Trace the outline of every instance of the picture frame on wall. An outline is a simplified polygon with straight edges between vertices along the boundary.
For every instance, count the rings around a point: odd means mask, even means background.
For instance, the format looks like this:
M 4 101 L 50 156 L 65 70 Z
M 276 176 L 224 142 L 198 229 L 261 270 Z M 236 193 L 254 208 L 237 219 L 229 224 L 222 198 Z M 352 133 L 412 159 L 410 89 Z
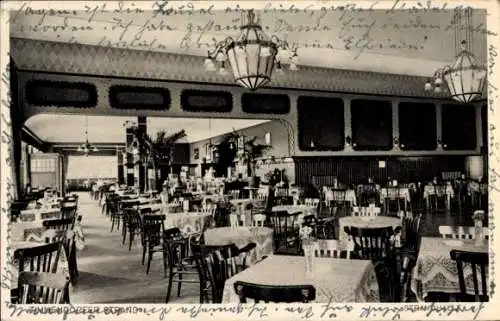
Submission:
M 196 160 L 200 159 L 199 158 L 199 148 L 195 148 L 193 152 L 194 158 Z

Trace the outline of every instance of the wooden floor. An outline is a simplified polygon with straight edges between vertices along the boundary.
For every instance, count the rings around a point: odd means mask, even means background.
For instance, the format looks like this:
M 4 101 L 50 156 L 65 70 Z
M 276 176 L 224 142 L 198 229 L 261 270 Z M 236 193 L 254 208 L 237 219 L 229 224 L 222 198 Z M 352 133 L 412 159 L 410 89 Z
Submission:
M 128 251 L 128 246 L 122 245 L 121 233 L 117 231 L 110 232 L 110 220 L 103 216 L 97 202 L 90 199 L 88 193 L 79 193 L 79 214 L 83 216 L 82 224 L 86 235 L 87 247 L 78 253 L 79 280 L 77 284 L 71 290 L 71 303 L 164 303 L 166 293 L 167 281 L 164 277 L 161 253 L 157 253 L 153 260 L 150 273 L 146 276 L 146 268 L 141 263 L 142 249 L 139 243 L 134 244 L 131 251 Z M 439 236 L 438 229 L 439 225 L 472 225 L 471 213 L 459 215 L 458 213 L 442 212 L 441 213 L 425 214 L 422 231 L 424 236 Z M 184 284 L 182 290 L 181 297 L 172 297 L 170 303 L 197 303 L 199 299 L 198 292 L 199 287 L 195 284 Z

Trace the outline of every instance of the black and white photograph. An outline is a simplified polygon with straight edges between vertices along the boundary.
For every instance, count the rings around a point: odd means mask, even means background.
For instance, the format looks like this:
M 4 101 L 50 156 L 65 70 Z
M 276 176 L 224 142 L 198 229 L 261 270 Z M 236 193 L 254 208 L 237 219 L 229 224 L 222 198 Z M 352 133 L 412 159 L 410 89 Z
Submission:
M 2 152 L 1 157 L 2 196 L 2 306 L 8 321 L 24 305 L 54 304 L 76 307 L 80 305 L 148 305 L 199 307 L 226 304 L 248 309 L 234 319 L 284 316 L 288 319 L 320 319 L 345 314 L 346 318 L 412 319 L 412 307 L 421 307 L 417 319 L 486 319 L 494 317 L 495 288 L 494 255 L 495 198 L 499 190 L 496 124 L 498 33 L 500 3 L 495 1 L 391 1 L 338 1 L 6 1 L 2 2 Z M 374 312 L 377 305 L 396 309 Z M 174 319 L 176 309 L 164 318 Z

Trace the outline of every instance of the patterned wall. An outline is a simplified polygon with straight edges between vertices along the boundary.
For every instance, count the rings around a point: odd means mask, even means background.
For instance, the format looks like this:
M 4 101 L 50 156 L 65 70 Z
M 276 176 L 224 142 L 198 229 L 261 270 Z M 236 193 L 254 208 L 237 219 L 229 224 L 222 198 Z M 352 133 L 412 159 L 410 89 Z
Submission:
M 216 73 L 209 73 L 204 70 L 203 57 L 155 52 L 121 49 L 23 39 L 11 38 L 11 55 L 20 69 L 26 70 L 109 76 L 130 77 L 221 84 L 234 84 L 232 76 L 222 76 Z M 284 76 L 274 76 L 270 87 L 288 88 L 387 95 L 423 97 L 443 97 L 443 95 L 430 94 L 422 90 L 426 79 L 422 77 L 379 73 L 307 67 L 301 66 L 299 72 L 287 72 Z

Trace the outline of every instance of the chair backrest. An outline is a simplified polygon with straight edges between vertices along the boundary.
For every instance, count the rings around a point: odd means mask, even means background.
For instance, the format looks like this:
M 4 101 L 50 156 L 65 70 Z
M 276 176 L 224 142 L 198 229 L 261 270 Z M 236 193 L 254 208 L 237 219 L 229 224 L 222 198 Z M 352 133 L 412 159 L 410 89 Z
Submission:
M 238 281 L 237 280 L 234 284 L 235 291 L 239 297 L 241 303 L 247 303 L 247 299 L 251 299 L 258 303 L 262 301 L 266 303 L 270 302 L 279 303 L 288 303 L 299 302 L 306 303 L 315 300 L 316 296 L 316 289 L 311 285 L 293 285 L 275 286 L 256 284 Z
M 346 199 L 346 190 L 340 189 L 334 189 L 333 191 L 332 189 L 333 197 L 333 201 L 344 202 Z
M 439 197 L 446 196 L 447 194 L 447 185 L 439 184 L 435 184 L 437 185 L 434 185 L 435 194 Z
M 64 219 L 74 219 L 76 215 L 77 210 L 77 206 L 75 205 L 73 206 L 62 206 L 61 209 L 61 218 Z
M 305 200 L 305 204 L 306 206 L 317 207 L 319 205 L 320 199 L 318 198 L 306 198 Z
M 391 251 L 390 240 L 394 233 L 392 227 L 374 228 L 361 228 L 345 226 L 344 229 L 347 234 L 351 236 L 354 243 L 354 254 L 360 259 L 367 259 L 376 260 L 391 256 Z
M 19 249 L 14 252 L 14 257 L 19 259 L 19 272 L 27 270 L 28 271 L 45 272 L 54 273 L 57 271 L 57 267 L 60 253 L 61 245 L 60 243 L 51 243 L 42 245 L 28 248 Z
M 267 217 L 265 214 L 254 214 L 252 217 L 252 225 L 256 227 L 261 227 L 265 226 L 265 224 Z
M 474 297 L 476 302 L 481 302 L 488 301 L 488 296 L 487 287 L 488 285 L 486 273 L 488 268 L 489 260 L 488 253 L 480 252 L 471 252 L 455 250 L 450 251 L 450 256 L 452 260 L 456 261 L 457 266 L 460 289 L 461 294 L 465 295 L 467 294 L 466 279 L 464 272 L 464 263 L 469 264 L 471 268 L 474 291 Z M 479 281 L 477 273 L 479 267 L 481 278 L 481 292 L 479 289 Z
M 423 225 L 422 222 L 422 214 L 418 214 L 414 215 L 409 215 L 402 217 L 402 222 L 401 227 L 397 227 L 394 232 L 397 234 L 401 228 L 402 237 L 406 246 L 412 249 L 417 251 L 420 247 L 421 233 L 421 229 Z
M 34 272 L 25 272 L 20 272 L 18 279 L 19 297 L 19 301 L 16 303 L 23 304 L 57 304 L 70 303 L 66 302 L 69 297 L 68 289 L 69 285 L 69 282 L 64 275 L 54 273 Z
M 74 218 L 75 220 L 74 216 L 73 218 L 62 219 L 44 220 L 42 224 L 44 228 L 49 229 L 64 230 L 68 230 L 72 228 L 74 224 Z
M 164 215 L 159 215 L 147 214 L 142 217 L 142 222 L 143 240 L 146 241 L 149 247 L 153 247 L 161 244 L 164 228 L 164 221 L 167 217 Z
M 395 200 L 399 199 L 400 195 L 400 188 L 398 187 L 389 187 L 386 189 L 387 193 L 385 196 L 385 198 L 387 198 L 391 200 Z
M 443 238 L 464 239 L 474 239 L 475 235 L 475 227 L 471 226 L 439 226 L 439 232 L 442 237 Z
M 343 256 L 341 255 L 343 250 L 341 246 L 339 245 L 338 240 L 328 240 L 324 239 L 326 240 L 319 240 L 315 242 L 314 249 L 314 253 L 316 257 L 321 257 L 340 258 Z M 346 252 L 346 257 L 344 258 L 350 259 L 350 252 L 348 249 Z
M 232 190 L 231 189 L 230 194 L 233 199 L 239 199 L 240 197 L 240 191 L 238 190 Z

